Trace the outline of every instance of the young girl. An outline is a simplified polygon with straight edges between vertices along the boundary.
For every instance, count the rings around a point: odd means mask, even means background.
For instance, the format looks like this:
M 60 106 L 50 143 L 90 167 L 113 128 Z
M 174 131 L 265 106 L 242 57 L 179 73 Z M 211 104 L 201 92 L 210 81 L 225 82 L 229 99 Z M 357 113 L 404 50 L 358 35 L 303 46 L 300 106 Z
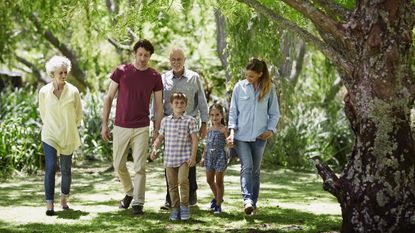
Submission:
M 211 122 L 211 126 L 208 130 L 207 144 L 206 144 L 200 164 L 206 167 L 206 173 L 207 181 L 214 195 L 214 200 L 213 198 L 210 204 L 210 208 L 214 210 L 214 214 L 219 214 L 222 212 L 221 205 L 223 201 L 224 189 L 223 178 L 224 180 L 224 172 L 226 168 L 227 164 L 227 156 L 224 149 L 226 144 L 226 139 L 228 135 L 227 129 L 224 118 L 224 112 L 223 107 L 219 104 L 213 104 L 209 109 L 209 117 Z

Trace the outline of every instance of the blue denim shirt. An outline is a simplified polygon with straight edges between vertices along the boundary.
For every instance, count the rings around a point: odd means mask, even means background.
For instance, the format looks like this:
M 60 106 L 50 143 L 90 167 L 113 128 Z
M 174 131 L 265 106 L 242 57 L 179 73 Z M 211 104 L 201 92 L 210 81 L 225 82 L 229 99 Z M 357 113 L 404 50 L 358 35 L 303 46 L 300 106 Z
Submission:
M 260 102 L 258 101 L 259 89 L 255 92 L 252 84 L 250 84 L 246 79 L 238 82 L 234 88 L 229 113 L 229 118 L 228 129 L 235 129 L 234 139 L 241 141 L 255 141 L 257 137 L 268 130 L 276 131 L 276 126 L 280 117 L 279 108 L 275 87 L 273 84 L 271 90 Z

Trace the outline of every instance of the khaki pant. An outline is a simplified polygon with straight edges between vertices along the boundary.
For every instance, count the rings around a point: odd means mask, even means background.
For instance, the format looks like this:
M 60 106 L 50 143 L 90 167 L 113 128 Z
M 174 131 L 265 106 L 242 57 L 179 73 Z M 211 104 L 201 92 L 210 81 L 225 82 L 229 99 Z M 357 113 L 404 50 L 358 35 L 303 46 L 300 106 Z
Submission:
M 149 127 L 135 128 L 126 128 L 114 126 L 113 133 L 113 163 L 115 171 L 118 175 L 125 193 L 130 196 L 133 196 L 133 205 L 143 205 L 145 200 L 146 169 L 145 169 L 149 139 Z M 132 149 L 132 155 L 134 162 L 134 185 L 133 185 L 130 174 L 126 165 L 128 153 L 130 146 Z
M 187 163 L 183 163 L 180 167 L 168 167 L 166 168 L 166 172 L 169 188 L 169 192 L 171 200 L 172 207 L 175 208 L 179 208 L 181 204 L 182 205 L 187 207 L 189 204 L 189 181 L 188 177 L 189 171 L 189 167 Z M 180 197 L 179 194 L 179 186 L 180 188 Z

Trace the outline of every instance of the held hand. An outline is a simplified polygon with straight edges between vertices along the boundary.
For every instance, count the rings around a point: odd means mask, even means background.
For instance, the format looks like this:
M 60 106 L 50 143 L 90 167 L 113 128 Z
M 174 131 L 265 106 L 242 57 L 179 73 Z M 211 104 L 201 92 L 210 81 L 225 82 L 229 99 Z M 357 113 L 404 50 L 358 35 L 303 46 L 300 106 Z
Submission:
M 271 130 L 267 130 L 267 131 L 263 133 L 259 136 L 257 138 L 262 140 L 266 140 L 272 136 L 273 132 Z
M 152 138 L 151 143 L 153 144 L 156 139 L 157 138 L 159 134 L 158 131 L 154 130 L 152 133 Z
M 101 130 L 101 134 L 102 138 L 105 142 L 108 142 L 109 141 L 111 137 L 108 126 L 103 126 Z
M 195 159 L 194 157 L 190 157 L 190 159 L 188 161 L 188 166 L 191 167 L 195 166 L 195 162 L 196 164 Z
M 200 166 L 203 167 L 204 167 L 204 163 L 205 159 L 203 158 L 202 157 L 199 163 Z
M 153 160 L 157 159 L 157 153 L 154 149 L 153 151 L 152 149 L 150 157 L 152 161 Z
M 204 139 L 207 135 L 207 128 L 206 124 L 202 124 L 199 131 L 199 139 Z
M 234 145 L 234 136 L 235 135 L 231 134 L 226 138 L 226 142 L 229 147 L 233 147 Z

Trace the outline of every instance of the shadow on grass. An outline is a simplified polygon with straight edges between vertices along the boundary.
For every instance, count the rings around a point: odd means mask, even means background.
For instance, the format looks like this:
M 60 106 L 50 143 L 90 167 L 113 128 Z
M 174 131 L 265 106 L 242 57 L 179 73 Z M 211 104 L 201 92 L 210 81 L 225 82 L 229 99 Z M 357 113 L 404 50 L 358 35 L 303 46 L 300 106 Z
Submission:
M 80 219 L 81 216 L 85 216 L 90 214 L 89 213 L 84 211 L 79 210 L 69 209 L 70 210 L 57 211 L 55 212 L 57 216 L 57 218 L 66 219 Z
M 224 212 L 218 216 L 208 211 L 204 211 L 196 208 L 192 208 L 192 219 L 185 221 L 169 221 L 169 212 L 159 212 L 147 211 L 144 215 L 136 217 L 132 216 L 131 209 L 112 212 L 101 213 L 95 218 L 87 222 L 83 221 L 73 224 L 38 224 L 10 225 L 0 222 L 0 228 L 1 232 L 7 229 L 7 232 L 135 232 L 139 231 L 144 232 L 247 232 L 318 232 L 339 231 L 341 220 L 339 216 L 323 215 L 315 215 L 310 213 L 289 209 L 284 209 L 275 207 L 261 209 L 255 216 L 246 216 L 241 212 Z M 67 218 L 73 217 L 76 218 L 89 213 L 78 211 L 71 212 L 67 211 Z

